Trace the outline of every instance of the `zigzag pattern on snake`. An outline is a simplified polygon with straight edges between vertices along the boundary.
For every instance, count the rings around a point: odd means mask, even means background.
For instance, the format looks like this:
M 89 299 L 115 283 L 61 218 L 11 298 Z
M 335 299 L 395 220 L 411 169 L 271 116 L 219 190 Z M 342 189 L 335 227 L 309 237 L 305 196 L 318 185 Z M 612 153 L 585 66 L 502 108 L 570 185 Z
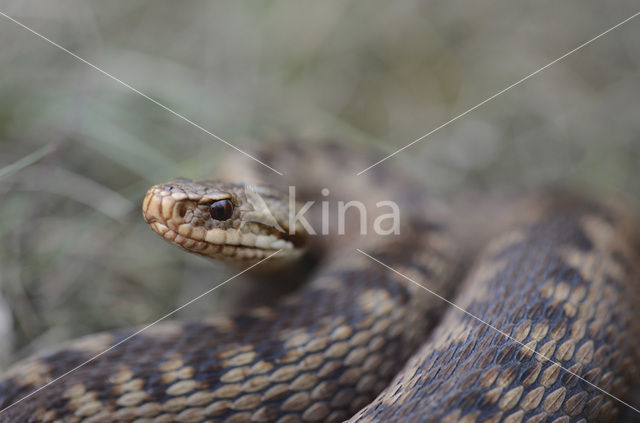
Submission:
M 230 316 L 213 316 L 200 321 L 159 323 L 0 414 L 0 422 L 330 422 L 345 421 L 550 422 L 615 421 L 626 407 L 607 393 L 629 402 L 638 377 L 638 239 L 636 223 L 622 207 L 555 195 L 534 198 L 482 248 L 472 267 L 461 265 L 466 239 L 455 234 L 448 216 L 404 180 L 400 183 L 390 171 L 377 171 L 353 184 L 338 176 L 353 168 L 354 155 L 333 144 L 306 149 L 290 143 L 276 148 L 281 161 L 297 159 L 301 197 L 317 195 L 319 187 L 332 185 L 326 178 L 336 177 L 331 195 L 348 197 L 354 193 L 370 202 L 382 197 L 404 203 L 401 235 L 381 237 L 317 237 L 315 266 L 293 275 L 284 262 L 296 256 L 306 237 L 298 226 L 295 237 L 288 235 L 288 200 L 280 191 L 263 185 L 175 180 L 150 188 L 142 208 L 146 219 L 157 233 L 185 250 L 206 256 L 254 262 L 281 249 L 259 276 L 262 282 L 298 277 L 309 281 L 273 305 L 247 309 Z M 0 409 L 7 406 L 135 332 L 133 328 L 89 336 L 16 363 L 0 380 Z M 354 251 L 354 245 L 429 289 L 450 299 L 493 328 L 435 298 L 417 285 Z M 285 232 L 274 229 L 252 199 L 258 194 Z M 274 185 L 283 182 L 260 173 L 249 177 Z M 266 149 L 261 160 L 277 160 Z M 231 177 L 237 167 L 222 176 Z

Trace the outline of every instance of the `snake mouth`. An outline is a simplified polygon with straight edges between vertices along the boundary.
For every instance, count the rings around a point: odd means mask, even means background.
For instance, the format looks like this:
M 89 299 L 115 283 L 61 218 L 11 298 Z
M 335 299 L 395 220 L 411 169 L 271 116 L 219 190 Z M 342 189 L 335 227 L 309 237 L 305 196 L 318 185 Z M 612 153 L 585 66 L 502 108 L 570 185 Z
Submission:
M 253 261 L 262 259 L 280 250 L 289 253 L 277 255 L 282 256 L 298 255 L 299 247 L 298 238 L 284 231 L 262 226 L 253 222 L 244 224 L 240 216 L 241 211 L 235 210 L 233 218 L 225 222 L 216 222 L 210 218 L 208 208 L 212 201 L 223 199 L 235 199 L 227 192 L 210 193 L 206 196 L 190 196 L 182 190 L 168 189 L 168 185 L 157 185 L 149 189 L 143 202 L 143 215 L 145 220 L 153 230 L 164 239 L 187 251 L 211 258 Z

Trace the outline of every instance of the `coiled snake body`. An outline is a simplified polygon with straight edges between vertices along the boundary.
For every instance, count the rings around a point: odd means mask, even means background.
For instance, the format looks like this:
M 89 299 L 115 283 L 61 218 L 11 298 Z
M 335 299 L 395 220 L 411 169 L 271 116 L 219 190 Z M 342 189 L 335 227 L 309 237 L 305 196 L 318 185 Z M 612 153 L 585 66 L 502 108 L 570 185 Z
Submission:
M 128 339 L 137 329 L 115 331 L 89 336 L 15 364 L 0 380 L 0 409 L 8 406 L 117 343 L 126 341 L 2 412 L 0 422 L 296 422 L 377 421 L 552 422 L 615 421 L 621 411 L 630 412 L 620 400 L 628 402 L 638 376 L 637 304 L 638 246 L 636 227 L 625 210 L 574 198 L 538 197 L 488 244 L 463 279 L 459 270 L 465 239 L 454 235 L 445 213 L 430 210 L 429 201 L 403 183 L 388 189 L 395 175 L 374 170 L 369 177 L 375 188 L 366 191 L 340 178 L 337 191 L 348 187 L 365 199 L 386 198 L 404 202 L 400 235 L 339 239 L 337 235 L 318 242 L 323 255 L 307 283 L 275 304 L 187 323 L 159 323 Z M 297 255 L 306 237 L 301 226 L 290 232 L 287 197 L 263 185 L 210 182 L 198 183 L 180 179 L 150 188 L 143 206 L 144 217 L 157 233 L 184 249 L 206 256 L 254 262 L 280 251 L 265 262 L 262 279 L 275 280 L 292 277 L 283 260 Z M 331 183 L 319 177 L 328 168 L 351 171 L 352 158 L 335 145 L 307 150 L 288 144 L 284 160 L 293 157 L 312 185 L 305 189 L 298 179 L 301 194 Z M 454 307 L 431 293 L 453 299 Z M 274 160 L 268 151 L 260 158 Z M 355 251 L 354 243 L 368 255 Z

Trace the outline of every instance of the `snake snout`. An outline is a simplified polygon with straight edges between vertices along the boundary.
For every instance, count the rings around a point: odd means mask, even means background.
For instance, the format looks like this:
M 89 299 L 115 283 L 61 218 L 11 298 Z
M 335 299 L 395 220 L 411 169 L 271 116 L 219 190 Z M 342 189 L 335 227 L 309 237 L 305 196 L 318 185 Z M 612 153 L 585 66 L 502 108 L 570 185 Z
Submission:
M 173 216 L 173 210 L 176 202 L 169 190 L 163 189 L 164 187 L 160 185 L 157 185 L 148 190 L 143 201 L 143 217 L 148 224 L 157 223 L 166 224 L 168 220 Z

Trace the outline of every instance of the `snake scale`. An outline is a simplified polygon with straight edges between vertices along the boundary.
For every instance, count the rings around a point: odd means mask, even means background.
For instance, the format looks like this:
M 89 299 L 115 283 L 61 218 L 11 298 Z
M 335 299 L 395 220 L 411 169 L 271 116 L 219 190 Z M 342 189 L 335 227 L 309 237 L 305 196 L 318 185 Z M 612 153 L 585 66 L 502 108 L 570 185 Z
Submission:
M 262 285 L 288 279 L 304 279 L 298 289 L 269 304 L 192 322 L 161 322 L 139 333 L 137 328 L 90 335 L 17 362 L 0 379 L 0 422 L 342 422 L 536 422 L 638 421 L 639 415 L 621 401 L 633 403 L 638 374 L 638 231 L 631 214 L 621 206 L 564 195 L 535 196 L 516 212 L 480 215 L 480 207 L 467 207 L 463 216 L 474 216 L 479 224 L 499 228 L 490 238 L 472 241 L 451 228 L 454 213 L 433 203 L 409 182 L 380 165 L 361 177 L 350 176 L 360 158 L 330 142 L 311 147 L 290 143 L 264 148 L 258 158 L 281 168 L 294 161 L 286 181 L 255 165 L 250 171 L 233 164 L 222 175 L 226 179 L 245 178 L 252 183 L 174 180 L 150 188 L 143 203 L 144 218 L 160 236 L 188 251 L 213 258 L 234 259 L 246 266 L 277 253 L 253 270 Z M 385 236 L 309 236 L 299 224 L 289 230 L 289 203 L 281 188 L 289 182 L 296 185 L 301 199 L 317 198 L 321 187 L 331 187 L 331 198 L 359 198 L 368 206 L 380 199 L 392 199 L 402 206 L 401 234 Z M 66 373 L 120 341 L 124 342 L 71 372 Z M 60 379 L 32 395 L 26 395 L 62 375 Z M 309 243 L 313 259 L 300 252 Z M 458 309 L 432 293 L 451 299 Z

